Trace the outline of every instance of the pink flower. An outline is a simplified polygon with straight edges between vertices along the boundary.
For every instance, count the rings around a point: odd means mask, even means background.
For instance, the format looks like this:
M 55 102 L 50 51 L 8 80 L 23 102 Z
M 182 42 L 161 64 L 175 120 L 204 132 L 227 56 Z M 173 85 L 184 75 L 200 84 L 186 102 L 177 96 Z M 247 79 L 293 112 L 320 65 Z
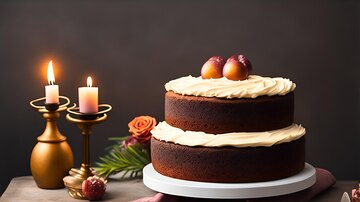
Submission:
M 353 189 L 352 192 L 352 202 L 360 202 L 360 185 L 359 183 L 359 188 L 357 189 Z
M 126 149 L 127 147 L 138 143 L 137 139 L 132 136 L 129 136 L 127 139 L 122 141 L 122 148 Z

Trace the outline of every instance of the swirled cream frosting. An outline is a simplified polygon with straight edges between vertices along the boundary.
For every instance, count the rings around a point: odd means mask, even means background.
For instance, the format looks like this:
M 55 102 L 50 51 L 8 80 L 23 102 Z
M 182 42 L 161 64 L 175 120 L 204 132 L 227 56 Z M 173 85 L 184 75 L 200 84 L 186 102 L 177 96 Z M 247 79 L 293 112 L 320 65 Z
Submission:
M 278 95 L 285 95 L 290 92 L 294 91 L 296 87 L 295 83 L 288 79 L 278 77 L 274 78 L 267 77 L 263 77 L 256 75 L 250 75 L 247 80 L 237 81 L 230 80 L 224 77 L 216 79 L 203 79 L 200 77 L 193 77 L 191 76 L 183 77 L 170 81 L 164 85 L 167 91 L 172 91 L 178 94 L 184 95 L 188 95 L 208 97 L 229 98 L 227 99 L 236 98 L 254 98 L 265 95 L 269 96 Z
M 277 144 L 288 142 L 299 139 L 306 133 L 305 128 L 300 125 L 294 124 L 285 128 L 270 131 L 260 132 L 240 132 L 226 133 L 217 135 L 213 134 L 208 134 L 203 132 L 185 131 L 181 129 L 172 126 L 163 121 L 158 124 L 151 132 L 154 138 L 161 141 L 170 142 L 177 144 L 188 146 L 220 147 L 227 146 L 240 147 L 238 148 L 247 147 L 254 147 L 263 146 L 268 147 Z

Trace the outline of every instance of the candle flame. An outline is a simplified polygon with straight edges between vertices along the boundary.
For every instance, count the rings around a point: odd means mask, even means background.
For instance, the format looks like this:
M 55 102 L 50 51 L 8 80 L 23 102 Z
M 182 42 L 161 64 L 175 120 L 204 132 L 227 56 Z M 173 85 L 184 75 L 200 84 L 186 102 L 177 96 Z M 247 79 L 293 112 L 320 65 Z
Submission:
M 53 68 L 52 61 L 51 59 L 48 65 L 47 74 L 47 76 L 49 85 L 54 85 L 55 81 L 54 71 Z
M 87 79 L 87 85 L 88 87 L 92 87 L 92 78 L 89 76 Z

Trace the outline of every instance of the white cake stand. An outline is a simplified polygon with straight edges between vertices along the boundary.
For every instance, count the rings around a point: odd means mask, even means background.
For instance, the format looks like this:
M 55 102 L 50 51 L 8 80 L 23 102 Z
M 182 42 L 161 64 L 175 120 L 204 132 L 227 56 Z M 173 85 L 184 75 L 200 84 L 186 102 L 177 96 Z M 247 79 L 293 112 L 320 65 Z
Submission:
M 152 164 L 148 164 L 143 170 L 143 183 L 149 188 L 155 191 L 172 195 L 199 198 L 226 199 L 235 199 L 256 198 L 276 196 L 297 192 L 305 189 L 313 185 L 316 180 L 316 171 L 314 167 L 306 163 L 305 168 L 299 173 L 293 176 L 279 180 L 263 182 L 249 183 L 214 183 L 190 181 L 171 178 L 160 174 L 153 168 Z

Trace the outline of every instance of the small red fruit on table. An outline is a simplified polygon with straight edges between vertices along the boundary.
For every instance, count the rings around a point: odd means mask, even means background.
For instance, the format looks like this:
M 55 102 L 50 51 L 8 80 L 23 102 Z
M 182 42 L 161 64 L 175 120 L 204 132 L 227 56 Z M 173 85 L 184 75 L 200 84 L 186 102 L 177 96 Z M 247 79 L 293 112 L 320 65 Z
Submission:
M 106 181 L 102 178 L 95 176 L 91 176 L 87 178 L 87 179 L 83 181 L 82 186 L 82 191 L 85 196 L 88 200 L 98 200 L 102 197 L 105 192 L 106 188 Z

